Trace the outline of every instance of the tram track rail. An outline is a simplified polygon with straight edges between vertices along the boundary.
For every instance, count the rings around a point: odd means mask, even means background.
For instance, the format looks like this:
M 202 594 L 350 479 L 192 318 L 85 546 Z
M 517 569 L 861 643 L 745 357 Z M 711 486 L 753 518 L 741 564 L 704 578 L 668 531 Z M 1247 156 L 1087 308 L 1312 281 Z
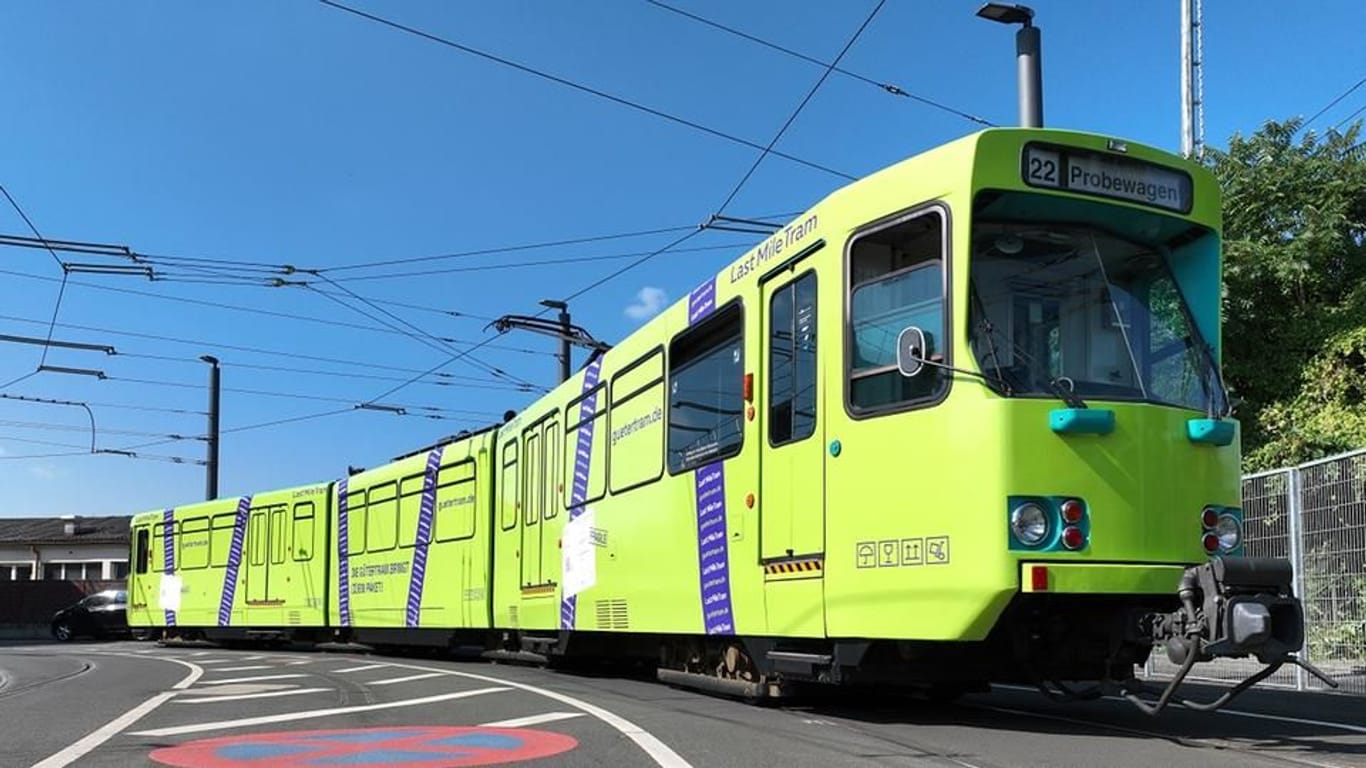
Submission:
M 53 675 L 45 675 L 35 679 L 26 681 L 21 677 L 11 672 L 0 669 L 0 701 L 13 699 L 40 688 L 74 679 L 89 673 L 95 668 L 95 664 L 89 661 L 82 660 L 77 662 L 77 668 Z M 52 658 L 39 654 L 6 654 L 12 656 L 20 656 L 28 658 Z

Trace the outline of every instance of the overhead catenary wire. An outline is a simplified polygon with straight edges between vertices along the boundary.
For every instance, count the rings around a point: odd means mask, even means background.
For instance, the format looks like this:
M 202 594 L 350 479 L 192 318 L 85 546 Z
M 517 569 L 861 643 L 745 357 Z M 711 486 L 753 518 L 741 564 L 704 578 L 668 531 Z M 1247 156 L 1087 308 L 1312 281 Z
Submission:
M 1366 111 L 1366 104 L 1363 105 L 1333 126 L 1333 131 L 1337 131 L 1361 114 Z
M 22 429 L 68 432 L 88 432 L 89 428 L 84 425 L 64 424 L 49 422 L 38 422 L 7 420 L 0 420 L 0 426 Z M 140 437 L 154 437 L 177 441 L 192 440 L 206 441 L 208 436 L 198 435 L 186 435 L 130 430 L 113 429 L 101 426 L 99 430 L 101 434 L 109 434 Z
M 1362 86 L 1366 84 L 1366 76 L 1364 76 L 1339 94 L 1302 124 L 1300 130 L 1306 129 L 1320 117 L 1346 98 Z
M 354 404 L 359 403 L 373 403 L 389 394 L 366 400 L 354 398 L 345 398 L 303 393 L 228 387 L 222 387 L 221 392 L 229 393 L 303 400 L 310 401 Z M 469 416 L 492 418 L 497 416 L 492 412 L 424 405 L 393 404 L 423 416 L 430 414 L 457 414 Z M 107 381 L 130 383 L 153 386 L 202 390 L 204 386 L 197 384 L 116 376 L 108 376 Z
M 184 338 L 68 323 L 58 323 L 59 327 L 77 330 L 91 331 L 109 335 L 160 341 L 204 348 L 223 349 L 268 356 L 298 359 L 404 372 L 413 372 L 418 369 L 383 364 L 375 361 L 338 358 L 286 351 Z M 0 315 L 0 320 L 4 320 L 32 324 L 41 324 L 41 321 L 16 316 Z
M 196 410 L 122 403 L 113 403 L 86 401 L 81 401 L 86 405 L 91 407 L 121 409 L 151 412 L 156 412 L 186 415 L 207 416 L 206 412 Z M 0 399 L 42 402 L 54 402 L 47 399 L 34 396 L 7 394 L 0 393 Z M 192 360 L 195 364 L 202 365 L 202 361 Z M 192 362 L 187 357 L 186 362 Z
M 744 186 L 766 156 L 773 153 L 772 148 L 782 136 L 827 78 L 832 70 L 862 34 L 883 6 L 886 0 L 880 0 L 847 43 L 833 63 L 828 65 L 826 70 L 777 132 L 767 147 L 761 147 L 762 152 L 727 196 L 724 203 L 715 213 L 720 214 Z M 700 232 L 706 225 L 702 225 L 696 229 L 598 279 L 569 295 L 563 300 L 568 301 L 578 298 L 665 253 L 682 244 Z
M 657 0 L 645 0 L 650 4 L 708 26 L 798 59 L 824 67 L 828 67 L 833 71 L 876 87 L 892 95 L 905 98 L 984 126 L 995 126 L 989 120 L 926 97 L 908 91 L 893 83 L 881 81 L 847 69 L 839 67 L 792 49 Z
M 257 316 L 268 316 L 339 327 L 344 327 L 389 334 L 407 335 L 390 328 L 348 322 L 333 318 L 316 317 L 223 303 L 172 296 L 139 290 L 72 281 L 71 285 L 98 290 L 128 294 L 167 301 L 207 307 Z M 379 303 L 460 318 L 489 322 L 496 318 L 401 302 L 371 299 Z M 495 344 L 488 348 L 539 356 L 543 355 L 545 351 L 509 345 Z M 57 278 L 7 270 L 0 270 L 0 275 L 8 275 L 32 280 L 57 282 Z M 59 323 L 58 327 L 80 327 Z M 469 343 L 454 339 L 453 343 Z M 314 289 L 320 293 L 328 292 Z
M 439 351 L 460 351 L 456 345 L 442 341 L 424 329 L 375 304 L 356 294 L 344 286 L 336 285 L 347 295 L 386 316 L 403 326 L 412 330 L 407 335 L 415 340 Z M 489 373 L 494 377 L 529 386 L 536 386 L 525 379 L 509 373 L 500 368 L 491 365 L 472 355 L 466 354 L 461 357 L 466 363 Z M 328 299 L 383 324 L 393 327 L 392 323 L 376 317 L 336 296 L 327 295 Z
M 68 267 L 50 246 L 46 249 L 62 270 L 59 288 L 47 330 L 46 342 L 43 347 L 39 362 L 34 371 L 0 384 L 0 390 L 6 389 L 10 386 L 25 380 L 36 374 L 46 362 L 58 315 L 62 304 L 69 275 Z M 0 192 L 22 219 L 34 236 L 40 240 L 46 240 L 34 223 L 4 185 L 0 183 Z
M 880 11 L 886 0 L 880 0 L 877 4 L 849 39 L 834 60 L 826 66 L 824 71 L 776 133 L 750 167 L 716 210 L 718 214 L 723 213 L 769 154 L 773 154 L 773 149 L 848 52 Z
M 205 465 L 205 461 L 193 458 L 155 454 L 139 454 L 128 448 L 100 449 L 92 449 L 68 443 L 4 436 L 0 440 L 53 447 L 62 447 L 82 449 L 58 453 L 17 455 L 11 454 L 0 455 L 0 459 L 13 460 L 100 455 L 117 455 L 129 459 L 162 461 L 171 463 Z
M 649 251 L 633 251 L 610 254 L 527 261 L 499 264 L 458 267 L 448 267 L 436 269 L 366 275 L 347 276 L 332 278 L 335 283 L 399 279 L 446 274 L 464 273 L 523 268 L 620 260 L 643 255 Z M 746 250 L 754 245 L 750 242 L 743 242 L 675 249 L 674 253 L 691 252 L 701 252 L 721 250 Z M 686 229 L 694 230 L 695 226 Z
M 304 375 L 344 378 L 349 380 L 362 379 L 385 381 L 404 381 L 402 377 L 356 372 L 322 370 L 289 366 L 246 363 L 229 360 L 220 360 L 220 367 L 225 368 L 270 371 Z M 523 392 L 532 391 L 548 391 L 546 387 L 522 385 L 506 382 L 498 382 L 483 378 L 446 373 L 434 374 L 439 379 L 418 382 L 436 386 Z M 164 355 L 120 352 L 118 357 L 181 363 L 202 367 L 203 362 L 197 358 L 179 357 Z M 412 373 L 418 369 L 402 369 Z
M 330 0 L 318 0 L 324 5 L 341 10 L 372 22 L 398 30 L 547 80 L 677 124 L 683 125 L 713 136 L 756 149 L 764 149 L 759 144 L 672 114 L 513 61 L 503 57 L 497 56 L 428 32 Z M 841 171 L 782 152 L 772 152 L 778 156 L 808 167 L 850 180 L 856 178 Z

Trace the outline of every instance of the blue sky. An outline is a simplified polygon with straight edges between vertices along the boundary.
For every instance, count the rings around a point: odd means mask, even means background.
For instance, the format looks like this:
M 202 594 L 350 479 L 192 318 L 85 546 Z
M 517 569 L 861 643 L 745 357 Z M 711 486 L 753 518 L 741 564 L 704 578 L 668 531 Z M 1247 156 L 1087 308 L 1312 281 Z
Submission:
M 535 312 L 541 299 L 562 297 L 677 237 L 674 233 L 323 273 L 337 283 L 268 288 L 243 262 L 317 269 L 689 225 L 712 214 L 758 155 L 756 151 L 305 0 L 266 3 L 7 3 L 0 7 L 0 92 L 5 93 L 0 179 L 45 237 L 125 245 L 142 254 L 231 260 L 232 264 L 161 262 L 167 280 L 73 273 L 62 297 L 54 339 L 113 345 L 119 354 L 52 349 L 46 364 L 103 370 L 107 379 L 44 372 L 0 389 L 0 394 L 90 402 L 102 450 L 203 434 L 208 353 L 223 360 L 221 494 L 230 495 L 339 477 L 348 465 L 373 466 L 530 401 L 515 382 L 554 383 L 553 340 L 525 334 L 505 335 L 473 354 L 487 367 L 456 361 L 443 385 L 416 383 L 382 401 L 410 406 L 409 416 L 361 410 L 263 428 L 239 428 L 345 408 L 370 399 L 452 354 L 387 327 L 379 306 L 437 338 L 482 341 L 492 316 Z M 356 7 L 757 143 L 766 145 L 823 70 L 638 0 L 579 3 L 358 2 Z M 1179 143 L 1179 0 L 1132 2 L 1034 2 L 1044 36 L 1045 116 L 1048 125 L 1105 132 L 1175 150 Z M 1273 3 L 1207 4 L 1205 26 L 1206 138 L 1213 147 L 1270 119 L 1311 115 L 1366 73 L 1356 8 L 1334 0 L 1292 13 Z M 202 499 L 204 472 L 196 465 L 89 453 L 89 420 L 79 408 L 0 399 L 0 516 L 124 514 Z M 889 1 L 842 61 L 843 67 L 1000 124 L 1016 120 L 1012 30 L 974 18 L 978 3 Z M 977 128 L 974 123 L 835 73 L 776 146 L 786 153 L 857 177 Z M 600 338 L 614 341 L 742 251 L 752 237 L 710 231 L 689 241 L 690 250 L 659 257 L 574 301 L 573 317 Z M 833 59 L 875 3 L 677 1 L 679 7 L 826 61 Z M 0 246 L 0 335 L 44 336 L 62 272 L 47 252 Z M 769 156 L 726 211 L 744 217 L 800 211 L 845 182 L 833 175 Z M 42 348 L 0 341 L 0 385 L 35 370 Z M 135 449 L 144 456 L 202 458 L 204 444 L 191 438 Z M 1325 130 L 1366 104 L 1364 87 L 1314 123 Z M 0 199 L 0 234 L 29 235 L 23 219 Z M 207 274 L 188 266 L 214 267 L 215 284 L 186 281 Z M 114 263 L 112 258 L 66 254 L 67 261 Z M 466 271 L 391 277 L 395 273 L 458 268 Z

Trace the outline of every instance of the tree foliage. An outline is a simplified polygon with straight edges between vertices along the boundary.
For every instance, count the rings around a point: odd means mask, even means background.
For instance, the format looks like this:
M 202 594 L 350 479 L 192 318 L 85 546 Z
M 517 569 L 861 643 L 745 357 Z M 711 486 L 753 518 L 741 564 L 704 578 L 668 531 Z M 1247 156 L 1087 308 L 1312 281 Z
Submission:
M 1301 121 L 1270 122 L 1250 137 L 1233 136 L 1226 150 L 1209 152 L 1206 159 L 1224 192 L 1224 371 L 1233 396 L 1240 400 L 1237 414 L 1243 425 L 1245 465 L 1251 470 L 1287 465 L 1366 445 L 1366 147 L 1359 141 L 1359 123 L 1344 133 L 1300 133 Z

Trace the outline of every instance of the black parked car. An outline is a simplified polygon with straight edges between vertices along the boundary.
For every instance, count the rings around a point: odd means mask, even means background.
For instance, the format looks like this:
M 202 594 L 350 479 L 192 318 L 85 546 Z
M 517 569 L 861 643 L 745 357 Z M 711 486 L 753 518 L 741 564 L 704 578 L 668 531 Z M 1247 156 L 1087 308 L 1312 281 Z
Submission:
M 113 635 L 123 635 L 129 632 L 126 618 L 127 594 L 126 590 L 106 590 L 88 596 L 55 614 L 51 623 L 52 634 L 57 640 L 65 642 L 82 635 L 101 638 Z

